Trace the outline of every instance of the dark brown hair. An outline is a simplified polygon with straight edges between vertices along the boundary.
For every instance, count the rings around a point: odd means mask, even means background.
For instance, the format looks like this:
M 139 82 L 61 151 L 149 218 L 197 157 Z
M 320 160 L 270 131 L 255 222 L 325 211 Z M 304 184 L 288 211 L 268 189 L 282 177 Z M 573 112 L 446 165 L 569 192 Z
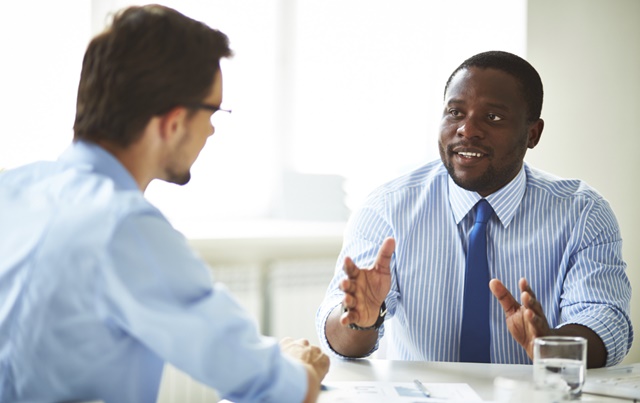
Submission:
M 105 140 L 121 147 L 126 147 L 138 139 L 146 125 L 153 116 L 162 115 L 177 106 L 198 103 L 208 95 L 221 58 L 233 55 L 226 35 L 167 7 L 156 5 L 126 8 L 115 15 L 111 26 L 91 41 L 85 53 L 78 91 L 76 116 L 74 126 L 74 138 L 95 142 Z

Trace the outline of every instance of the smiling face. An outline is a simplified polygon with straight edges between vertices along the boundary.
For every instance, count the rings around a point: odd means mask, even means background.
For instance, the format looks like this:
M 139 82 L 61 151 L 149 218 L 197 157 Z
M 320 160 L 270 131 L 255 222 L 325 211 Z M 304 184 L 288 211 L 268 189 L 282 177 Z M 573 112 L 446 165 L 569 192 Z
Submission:
M 445 95 L 444 108 L 440 127 L 439 148 L 441 158 L 451 177 L 457 185 L 467 190 L 476 192 L 484 197 L 498 190 L 511 181 L 521 169 L 527 148 L 533 148 L 538 143 L 543 127 L 542 119 L 531 122 L 527 122 L 527 106 L 519 82 L 509 74 L 498 69 L 470 67 L 459 71 L 452 79 Z

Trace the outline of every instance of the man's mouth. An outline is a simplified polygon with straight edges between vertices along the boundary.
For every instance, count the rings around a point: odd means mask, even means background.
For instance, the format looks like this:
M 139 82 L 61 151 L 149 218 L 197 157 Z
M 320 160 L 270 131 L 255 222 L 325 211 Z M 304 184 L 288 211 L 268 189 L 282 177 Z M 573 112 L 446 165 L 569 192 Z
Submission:
M 482 159 L 487 158 L 491 155 L 491 150 L 484 147 L 474 145 L 458 144 L 448 146 L 448 150 L 451 156 L 459 158 L 459 162 L 466 162 L 470 163 L 474 161 Z
M 485 154 L 477 152 L 455 152 L 459 155 L 463 157 L 470 158 L 478 158 L 484 156 Z

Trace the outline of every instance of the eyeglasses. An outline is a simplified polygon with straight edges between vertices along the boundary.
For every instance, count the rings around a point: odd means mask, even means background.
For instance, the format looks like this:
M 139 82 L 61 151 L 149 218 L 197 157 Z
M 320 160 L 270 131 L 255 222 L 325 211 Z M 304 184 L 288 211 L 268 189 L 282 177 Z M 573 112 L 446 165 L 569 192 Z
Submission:
M 219 111 L 223 112 L 230 113 L 233 111 L 229 109 L 224 109 L 214 105 L 205 103 L 195 103 L 193 104 L 189 104 L 185 105 L 186 107 L 196 109 L 205 109 L 213 112 L 214 113 Z
M 188 104 L 183 106 L 193 109 L 203 109 L 213 112 L 210 118 L 211 124 L 215 126 L 220 123 L 221 119 L 220 118 L 220 114 L 215 113 L 219 111 L 228 113 L 229 115 L 233 110 L 220 108 L 220 107 L 215 105 L 204 103 L 196 103 L 192 104 Z

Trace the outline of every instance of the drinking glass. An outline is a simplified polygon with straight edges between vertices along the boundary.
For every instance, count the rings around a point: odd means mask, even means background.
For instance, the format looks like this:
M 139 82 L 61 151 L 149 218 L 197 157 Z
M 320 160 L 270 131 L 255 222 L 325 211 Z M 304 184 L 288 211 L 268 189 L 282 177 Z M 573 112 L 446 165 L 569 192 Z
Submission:
M 561 401 L 565 399 L 573 400 L 579 398 L 585 381 L 586 367 L 587 339 L 581 337 L 559 336 L 538 337 L 534 341 L 534 385 L 537 390 L 547 391 L 554 398 L 551 400 Z

